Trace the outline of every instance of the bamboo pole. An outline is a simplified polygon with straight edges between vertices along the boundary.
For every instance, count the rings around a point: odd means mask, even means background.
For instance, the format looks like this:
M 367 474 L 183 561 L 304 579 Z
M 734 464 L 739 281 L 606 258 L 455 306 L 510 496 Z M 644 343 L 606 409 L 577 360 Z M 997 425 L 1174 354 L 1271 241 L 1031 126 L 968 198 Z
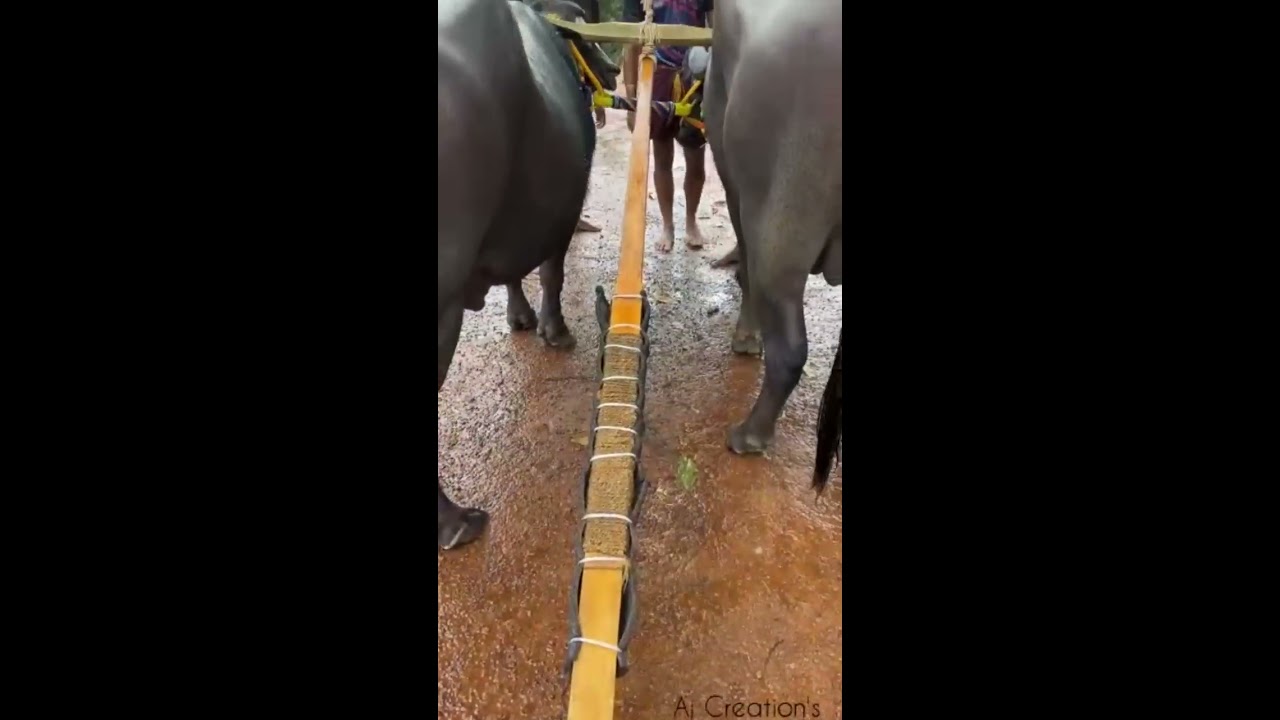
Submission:
M 638 105 L 632 137 L 619 266 L 614 295 L 639 295 L 643 287 L 643 271 L 650 140 L 650 108 L 655 61 L 651 48 L 646 48 L 639 61 Z M 608 720 L 612 717 L 616 686 L 617 655 L 611 650 L 583 643 L 572 669 L 567 720 Z M 583 571 L 579 608 L 582 636 L 613 645 L 618 643 L 624 572 L 622 567 L 586 567 Z M 620 326 L 614 333 L 638 336 L 643 304 L 640 299 L 616 297 L 612 300 L 610 326 Z M 601 521 L 587 520 L 587 526 Z

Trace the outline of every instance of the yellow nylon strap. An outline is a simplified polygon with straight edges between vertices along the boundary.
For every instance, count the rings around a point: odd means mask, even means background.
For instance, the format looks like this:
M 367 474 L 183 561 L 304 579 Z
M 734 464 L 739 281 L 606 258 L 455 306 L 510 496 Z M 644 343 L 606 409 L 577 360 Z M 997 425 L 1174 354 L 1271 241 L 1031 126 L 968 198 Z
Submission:
M 568 43 L 570 50 L 581 71 L 590 81 L 595 88 L 597 92 L 604 92 L 602 84 L 588 66 L 573 40 L 569 40 Z
M 688 92 L 684 95 L 681 101 L 683 103 L 688 103 L 697 90 L 701 84 L 702 80 L 696 80 L 690 88 Z

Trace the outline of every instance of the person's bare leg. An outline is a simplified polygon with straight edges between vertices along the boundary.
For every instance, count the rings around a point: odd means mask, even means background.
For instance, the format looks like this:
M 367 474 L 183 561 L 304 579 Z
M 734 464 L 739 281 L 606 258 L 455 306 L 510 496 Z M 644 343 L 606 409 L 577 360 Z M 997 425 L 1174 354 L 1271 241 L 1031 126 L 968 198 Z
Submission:
M 674 153 L 674 139 L 669 137 L 653 139 L 654 171 L 654 183 L 663 225 L 661 238 L 657 248 L 659 252 L 670 252 L 674 244 L 674 230 L 673 211 L 674 189 L 673 167 Z
M 701 249 L 704 243 L 696 218 L 705 178 L 705 145 L 695 149 L 683 148 L 686 164 L 686 170 L 684 182 L 684 191 L 686 199 L 686 246 L 693 250 Z

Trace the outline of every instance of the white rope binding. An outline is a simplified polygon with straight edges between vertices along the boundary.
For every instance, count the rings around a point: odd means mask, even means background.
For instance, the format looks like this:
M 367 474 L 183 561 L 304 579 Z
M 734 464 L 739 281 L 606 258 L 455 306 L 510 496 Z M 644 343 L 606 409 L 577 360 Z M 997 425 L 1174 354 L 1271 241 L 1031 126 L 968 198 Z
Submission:
M 593 645 L 608 650 L 610 650 L 619 655 L 622 651 L 619 647 L 600 641 L 582 637 L 571 638 L 569 642 L 570 646 L 574 643 L 583 643 Z
M 629 458 L 633 460 L 637 459 L 634 453 L 625 452 L 627 453 L 609 453 L 593 456 L 590 461 L 593 463 L 597 460 L 620 458 Z
M 625 567 L 630 565 L 630 560 L 624 557 L 602 556 L 583 557 L 579 562 L 579 564 L 586 564 L 594 562 L 602 562 L 606 561 L 611 562 L 618 563 Z
M 582 516 L 582 520 L 597 519 L 611 519 L 624 521 L 629 525 L 632 523 L 631 518 L 625 515 L 612 513 L 589 513 Z
M 610 430 L 627 432 L 636 435 L 636 431 L 634 429 L 620 426 L 608 426 L 602 425 L 596 427 L 595 430 L 597 432 L 601 430 Z

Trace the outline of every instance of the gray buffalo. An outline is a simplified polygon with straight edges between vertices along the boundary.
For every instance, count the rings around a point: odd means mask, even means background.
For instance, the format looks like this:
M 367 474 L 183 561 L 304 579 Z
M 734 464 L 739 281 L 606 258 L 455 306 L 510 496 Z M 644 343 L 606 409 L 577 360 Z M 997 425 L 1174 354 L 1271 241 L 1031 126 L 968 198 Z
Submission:
M 571 348 L 575 341 L 564 320 L 560 304 L 564 259 L 579 218 L 587 188 L 596 137 L 590 104 L 590 88 L 584 83 L 569 46 L 572 42 L 607 89 L 615 89 L 618 70 L 596 44 L 559 30 L 538 13 L 554 13 L 566 20 L 584 20 L 580 6 L 557 0 L 529 4 L 504 0 L 440 0 L 438 7 L 438 278 L 437 301 L 438 393 L 444 382 L 458 341 L 465 310 L 480 310 L 490 287 L 504 284 L 508 291 L 507 321 L 514 330 L 533 329 L 552 347 Z M 447 497 L 438 479 L 438 546 L 447 549 L 462 545 L 482 535 L 488 516 L 481 510 L 460 507 Z M 534 315 L 519 281 L 538 267 L 543 291 L 541 313 Z
M 706 128 L 714 162 L 725 188 L 728 209 L 737 240 L 737 278 L 742 290 L 742 304 L 732 342 L 734 352 L 764 355 L 766 377 L 749 417 L 729 433 L 728 445 L 739 454 L 764 452 L 773 437 L 777 419 L 800 378 L 808 355 L 803 300 L 808 275 L 821 273 L 830 285 L 842 285 L 842 0 L 717 0 L 712 49 L 704 97 Z M 824 399 L 816 473 L 824 482 L 838 444 L 839 415 L 831 404 L 840 402 L 840 359 L 836 360 Z

